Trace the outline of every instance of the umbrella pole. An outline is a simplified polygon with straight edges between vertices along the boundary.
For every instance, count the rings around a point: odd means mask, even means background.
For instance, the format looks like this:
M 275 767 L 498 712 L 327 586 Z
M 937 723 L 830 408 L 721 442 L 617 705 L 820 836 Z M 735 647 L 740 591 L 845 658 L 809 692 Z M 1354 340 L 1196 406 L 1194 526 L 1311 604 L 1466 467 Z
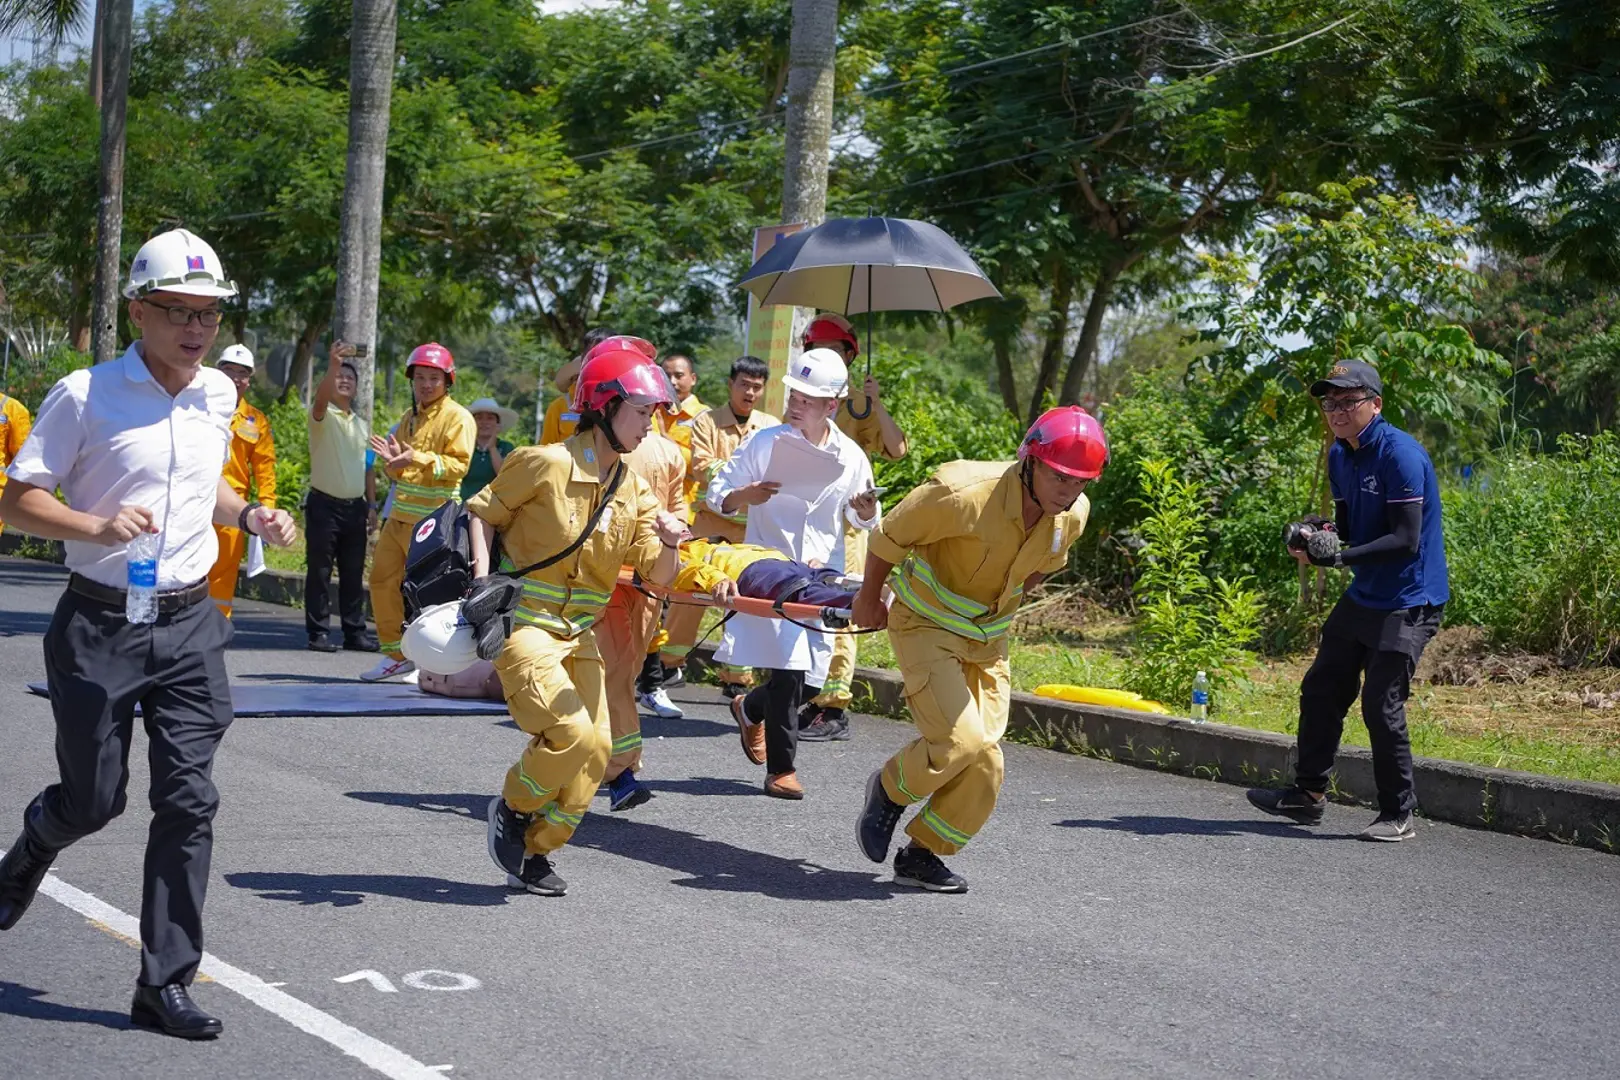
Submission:
M 868 264 L 868 308 L 866 314 L 866 376 L 870 378 L 872 369 L 872 346 L 873 324 L 872 291 L 872 267 Z M 849 410 L 852 417 L 858 420 L 864 419 L 871 415 L 873 407 L 872 399 L 866 394 L 866 403 L 863 411 L 857 412 L 851 403 Z

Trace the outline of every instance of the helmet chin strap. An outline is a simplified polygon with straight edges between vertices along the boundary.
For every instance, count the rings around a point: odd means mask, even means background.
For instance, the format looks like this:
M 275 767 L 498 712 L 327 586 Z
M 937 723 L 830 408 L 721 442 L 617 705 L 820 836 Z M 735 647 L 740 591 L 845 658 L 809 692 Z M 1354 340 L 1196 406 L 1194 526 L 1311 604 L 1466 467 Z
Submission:
M 604 422 L 602 426 L 602 431 L 610 446 L 615 452 L 622 455 L 629 452 L 619 439 L 614 430 L 613 421 L 622 402 L 623 398 L 613 398 L 603 411 Z

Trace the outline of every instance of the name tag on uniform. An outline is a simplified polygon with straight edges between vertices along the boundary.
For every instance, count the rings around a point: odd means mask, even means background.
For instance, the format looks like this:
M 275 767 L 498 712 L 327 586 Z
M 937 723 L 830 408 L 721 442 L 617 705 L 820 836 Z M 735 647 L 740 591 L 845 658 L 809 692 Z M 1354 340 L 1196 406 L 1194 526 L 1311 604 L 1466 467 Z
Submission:
M 1060 552 L 1063 531 L 1060 525 L 1054 523 L 1051 545 L 1051 553 L 1056 554 Z
M 611 526 L 613 513 L 613 507 L 610 505 L 603 509 L 597 527 L 597 531 L 605 534 L 609 532 Z

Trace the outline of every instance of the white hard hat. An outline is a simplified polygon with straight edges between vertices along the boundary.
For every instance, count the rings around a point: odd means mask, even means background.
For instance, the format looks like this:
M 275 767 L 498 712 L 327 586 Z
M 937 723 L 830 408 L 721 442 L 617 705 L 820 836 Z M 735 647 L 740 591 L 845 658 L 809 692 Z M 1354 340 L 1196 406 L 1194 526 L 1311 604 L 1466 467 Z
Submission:
M 236 284 L 226 278 L 221 262 L 211 246 L 186 229 L 176 229 L 152 237 L 140 248 L 132 262 L 124 294 L 127 298 L 137 299 L 151 292 L 161 291 L 205 297 L 225 298 L 237 295 Z
M 815 348 L 804 351 L 783 376 L 783 384 L 789 389 L 813 398 L 845 398 L 848 393 L 848 368 L 842 356 L 830 348 Z
M 243 344 L 234 344 L 224 349 L 217 364 L 235 364 L 251 370 L 255 370 L 255 362 L 253 353 Z
M 502 406 L 489 396 L 478 399 L 467 406 L 467 411 L 475 416 L 480 413 L 487 413 L 497 416 L 498 420 L 497 432 L 504 431 L 516 424 L 519 415 L 513 410 Z
M 461 615 L 461 602 L 457 601 L 427 607 L 403 630 L 401 652 L 422 670 L 445 676 L 457 674 L 478 661 L 476 636 L 473 627 Z

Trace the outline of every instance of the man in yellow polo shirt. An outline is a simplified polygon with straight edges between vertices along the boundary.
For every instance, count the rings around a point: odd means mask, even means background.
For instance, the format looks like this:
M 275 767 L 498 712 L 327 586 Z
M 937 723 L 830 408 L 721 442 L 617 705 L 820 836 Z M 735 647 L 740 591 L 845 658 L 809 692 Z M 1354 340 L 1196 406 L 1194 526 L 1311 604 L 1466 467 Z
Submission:
M 269 420 L 264 413 L 246 401 L 245 395 L 255 369 L 254 355 L 245 345 L 235 344 L 224 349 L 217 366 L 235 385 L 239 401 L 231 421 L 232 439 L 223 477 L 237 495 L 273 510 L 276 502 L 275 449 Z M 220 552 L 209 574 L 210 595 L 227 619 L 232 615 L 239 568 L 247 546 L 247 536 L 237 528 L 214 525 Z
M 359 375 L 352 358 L 357 355 L 357 347 L 338 341 L 331 346 L 328 371 L 315 391 L 309 418 L 310 488 L 305 505 L 306 560 L 305 608 L 309 650 L 334 653 L 340 646 L 329 640 L 330 582 L 335 564 L 339 583 L 339 613 L 345 650 L 378 652 L 377 639 L 367 631 L 365 616 L 365 561 L 368 535 L 375 515 L 375 476 L 366 463 L 369 433 L 365 419 L 351 409 Z

